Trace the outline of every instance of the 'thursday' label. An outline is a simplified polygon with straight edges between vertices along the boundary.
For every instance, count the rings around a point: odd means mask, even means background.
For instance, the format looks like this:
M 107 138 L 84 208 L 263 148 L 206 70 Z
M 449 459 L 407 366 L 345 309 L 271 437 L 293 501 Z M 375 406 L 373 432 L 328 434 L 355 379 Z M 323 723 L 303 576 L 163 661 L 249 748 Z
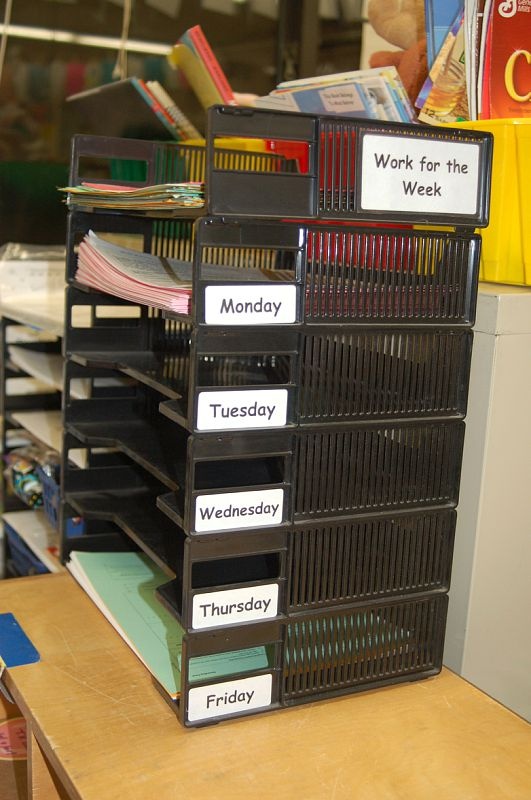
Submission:
M 279 587 L 277 583 L 197 594 L 193 599 L 193 605 L 192 628 L 198 629 L 223 626 L 229 624 L 240 623 L 273 618 L 277 615 Z

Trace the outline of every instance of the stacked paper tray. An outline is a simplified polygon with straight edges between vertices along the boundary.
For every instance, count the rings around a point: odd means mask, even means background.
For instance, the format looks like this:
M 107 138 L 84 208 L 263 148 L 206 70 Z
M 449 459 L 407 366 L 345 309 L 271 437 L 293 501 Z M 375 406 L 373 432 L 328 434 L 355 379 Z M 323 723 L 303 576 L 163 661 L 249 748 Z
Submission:
M 251 713 L 257 713 L 284 706 L 328 698 L 356 691 L 429 677 L 440 671 L 447 605 L 447 595 L 435 595 L 366 604 L 351 608 L 322 610 L 284 622 L 270 622 L 244 628 L 229 628 L 183 638 L 182 662 L 193 668 L 194 661 L 207 653 L 234 652 L 252 647 L 252 652 L 261 656 L 261 662 L 224 680 L 191 681 L 183 671 L 178 713 L 183 724 L 197 726 Z
M 456 513 L 452 508 L 435 510 L 369 514 L 346 520 L 307 523 L 281 530 L 259 529 L 234 536 L 230 531 L 190 539 L 177 527 L 175 536 L 177 540 L 175 578 L 158 588 L 159 595 L 188 632 L 288 617 L 296 617 L 301 613 L 329 607 L 391 599 L 406 595 L 416 595 L 447 592 L 449 588 Z
M 205 181 L 205 212 L 225 216 L 311 219 L 444 225 L 480 228 L 488 224 L 493 134 L 472 129 L 446 128 L 353 119 L 232 106 L 212 106 L 208 111 L 205 145 L 182 144 L 81 135 L 73 138 L 70 178 L 71 187 L 91 179 L 94 161 L 98 166 L 98 177 L 107 163 L 108 183 L 119 183 L 112 176 L 120 162 L 133 169 L 135 180 L 127 181 L 132 187 L 191 181 Z M 266 139 L 272 152 L 259 152 Z M 293 146 L 303 157 L 293 158 Z M 183 210 L 176 209 L 176 216 L 184 216 Z
M 207 210 L 211 214 L 264 217 L 437 224 L 483 228 L 488 222 L 492 153 L 492 134 L 485 132 L 405 124 L 249 108 L 214 106 L 208 112 Z M 281 167 L 273 173 L 244 170 L 222 163 L 216 155 L 216 141 L 239 135 L 267 139 L 276 154 L 292 154 L 294 145 L 302 156 L 297 159 L 297 173 Z
M 243 338 L 239 330 L 202 330 L 199 336 L 192 325 L 151 315 L 145 323 L 145 331 L 152 333 L 152 340 L 135 341 L 139 318 L 100 317 L 97 326 L 76 329 L 75 339 L 80 344 L 72 353 L 68 374 L 89 381 L 92 367 L 113 367 L 158 392 L 159 409 L 162 414 L 188 430 L 197 432 L 294 427 L 384 419 L 463 418 L 466 410 L 472 334 L 469 329 L 441 327 L 338 328 L 324 325 L 312 330 L 249 329 Z M 100 295 L 77 291 L 69 293 L 74 308 L 102 309 Z M 121 404 L 120 385 L 113 396 L 111 386 L 105 399 L 92 398 L 93 411 Z M 71 398 L 72 419 L 78 405 L 89 407 Z
M 106 419 L 95 417 L 89 423 L 66 419 L 65 428 L 74 440 L 73 445 L 116 449 L 141 468 L 117 467 L 114 472 L 101 466 L 76 471 L 76 487 L 82 479 L 86 486 L 83 503 L 66 483 L 65 490 L 70 502 L 82 517 L 87 513 L 87 499 L 107 474 L 107 492 L 145 487 L 146 496 L 190 536 L 225 530 L 240 531 L 258 527 L 283 526 L 315 519 L 342 518 L 357 514 L 414 507 L 457 505 L 464 426 L 462 422 L 416 421 L 364 424 L 312 431 L 239 432 L 218 434 L 184 434 L 176 425 L 174 433 L 164 421 L 144 417 L 124 404 L 123 416 L 115 415 L 110 405 Z M 113 514 L 118 514 L 120 506 L 116 503 Z
M 390 126 L 276 112 L 216 108 L 211 111 L 206 145 L 206 211 L 198 220 L 70 211 L 65 384 L 63 506 L 86 520 L 82 537 L 64 542 L 65 551 L 117 545 L 121 537 L 141 548 L 167 575 L 157 595 L 183 629 L 177 711 L 184 725 L 202 725 L 233 717 L 435 674 L 440 671 L 459 485 L 481 237 L 472 232 L 487 221 L 491 138 L 478 132 L 429 131 L 417 126 Z M 120 297 L 123 279 L 93 288 L 76 279 L 76 250 L 90 228 L 100 236 L 134 236 L 139 255 L 186 262 L 192 280 L 180 287 L 182 307 L 151 303 L 148 262 L 136 296 Z M 255 161 L 234 163 L 219 154 L 218 139 L 235 135 L 297 142 L 306 148 L 305 172 L 290 158 L 264 166 Z M 225 654 L 233 669 L 198 677 L 196 660 Z M 75 398 L 69 387 L 81 379 L 94 386 L 89 398 Z M 87 449 L 86 468 L 71 468 L 69 450 Z M 456 231 L 415 230 L 413 224 L 452 224 Z M 121 375 L 128 383 L 100 384 L 107 374 Z

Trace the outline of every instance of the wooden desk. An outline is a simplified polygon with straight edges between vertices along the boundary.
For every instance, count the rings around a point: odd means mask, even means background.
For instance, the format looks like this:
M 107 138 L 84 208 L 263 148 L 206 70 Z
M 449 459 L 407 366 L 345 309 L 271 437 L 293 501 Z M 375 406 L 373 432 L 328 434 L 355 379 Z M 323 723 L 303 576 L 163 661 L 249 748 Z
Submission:
M 41 654 L 41 663 L 13 668 L 4 675 L 5 684 L 26 717 L 31 733 L 29 767 L 34 799 L 47 800 L 68 797 L 86 800 L 172 800 L 179 797 L 188 800 L 294 800 L 428 800 L 528 800 L 531 796 L 531 726 L 446 669 L 436 678 L 280 711 L 201 729 L 184 730 L 150 681 L 149 674 L 67 573 L 0 582 L 0 612 L 12 611 Z

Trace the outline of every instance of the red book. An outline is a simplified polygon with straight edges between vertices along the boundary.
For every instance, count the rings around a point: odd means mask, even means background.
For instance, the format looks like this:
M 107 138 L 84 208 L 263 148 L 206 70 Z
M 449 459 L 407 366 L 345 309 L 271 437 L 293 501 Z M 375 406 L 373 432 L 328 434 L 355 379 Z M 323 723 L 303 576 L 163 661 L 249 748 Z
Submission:
M 200 26 L 196 25 L 187 30 L 179 40 L 192 47 L 208 71 L 219 93 L 223 103 L 228 104 L 234 104 L 235 101 L 232 89 L 219 63 L 206 38 Z
M 531 8 L 516 1 L 493 0 L 491 11 L 488 51 L 490 62 L 486 67 L 485 79 L 487 80 L 489 93 L 488 106 L 483 108 L 482 118 L 507 118 L 531 117 Z

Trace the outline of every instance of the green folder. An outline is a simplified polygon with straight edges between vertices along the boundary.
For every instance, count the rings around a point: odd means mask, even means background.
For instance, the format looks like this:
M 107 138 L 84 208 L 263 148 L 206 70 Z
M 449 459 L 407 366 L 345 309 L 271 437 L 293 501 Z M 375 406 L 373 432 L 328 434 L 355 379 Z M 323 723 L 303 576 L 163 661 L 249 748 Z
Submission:
M 136 552 L 89 552 L 73 551 L 67 564 L 69 570 L 94 602 L 148 669 L 157 681 L 173 699 L 179 697 L 181 685 L 181 654 L 184 631 L 178 621 L 160 602 L 155 595 L 156 588 L 167 581 L 169 577 L 144 554 Z M 189 683 L 212 679 L 216 680 L 236 673 L 259 670 L 267 666 L 267 655 L 264 647 L 255 647 L 241 650 L 193 658 L 189 663 Z

